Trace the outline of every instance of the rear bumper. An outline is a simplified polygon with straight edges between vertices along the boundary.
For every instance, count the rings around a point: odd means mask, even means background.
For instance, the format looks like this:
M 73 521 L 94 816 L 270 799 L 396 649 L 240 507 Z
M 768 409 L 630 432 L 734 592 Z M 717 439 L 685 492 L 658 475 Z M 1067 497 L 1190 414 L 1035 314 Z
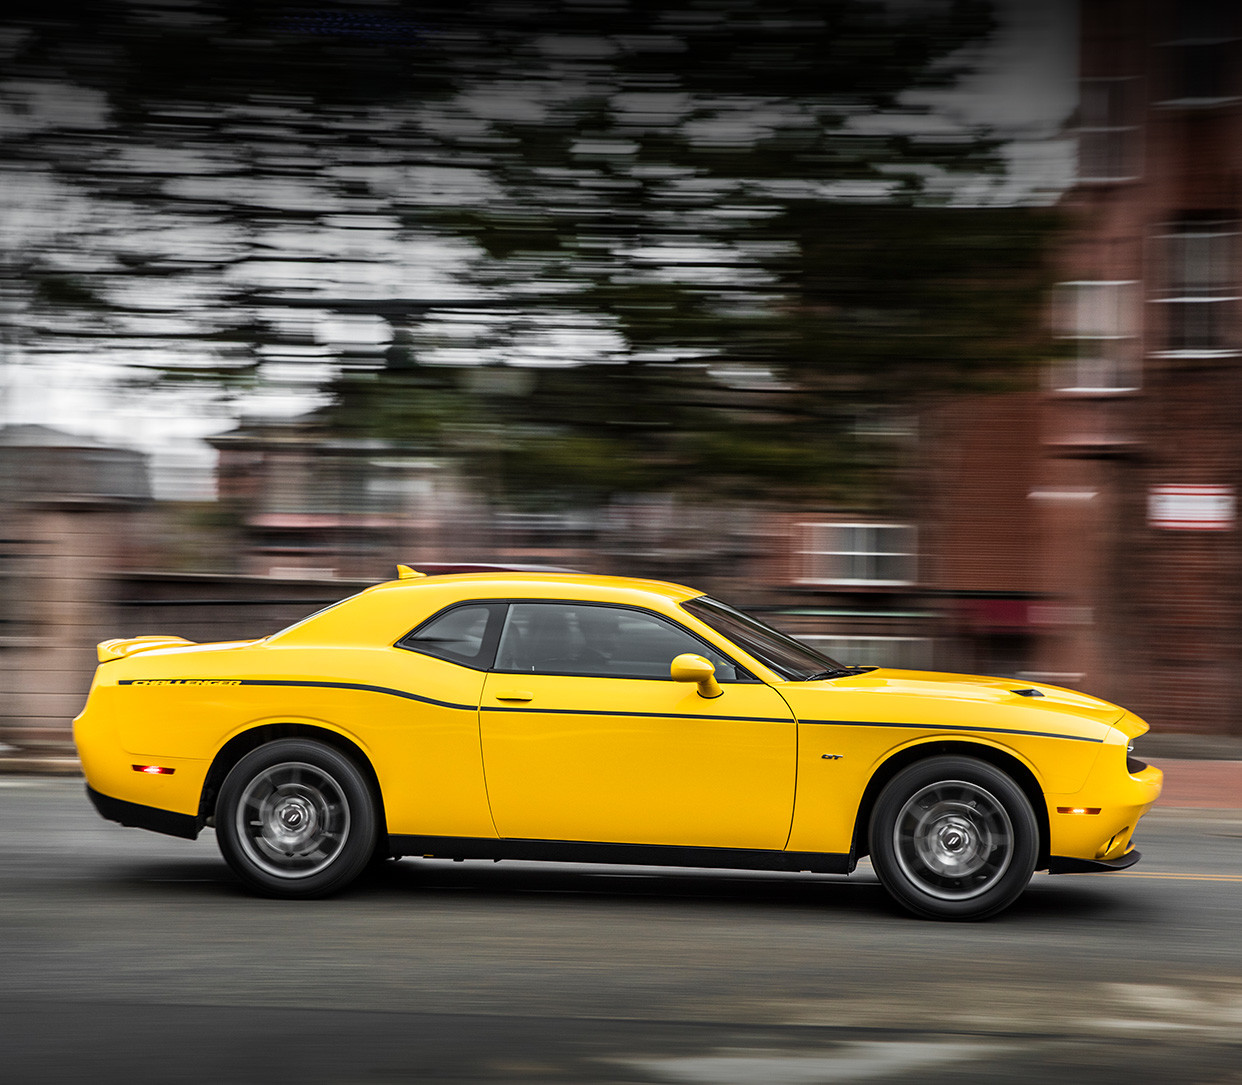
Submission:
M 1099 873 L 1123 870 L 1135 865 L 1141 857 L 1141 852 L 1132 849 L 1128 853 L 1113 859 L 1092 860 L 1062 856 L 1054 856 L 1049 859 L 1048 874 Z
M 136 827 L 164 834 L 194 840 L 202 827 L 196 817 L 118 799 L 103 794 L 86 785 L 87 794 L 101 817 L 128 827 Z

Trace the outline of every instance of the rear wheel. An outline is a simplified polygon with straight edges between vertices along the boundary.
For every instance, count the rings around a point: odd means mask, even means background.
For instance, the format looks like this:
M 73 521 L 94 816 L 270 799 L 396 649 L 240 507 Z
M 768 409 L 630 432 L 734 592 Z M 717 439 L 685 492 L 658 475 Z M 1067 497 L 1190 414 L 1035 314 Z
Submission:
M 1038 827 L 1031 805 L 1021 788 L 1008 776 L 990 764 L 969 758 L 937 757 L 906 767 L 884 788 L 873 812 L 870 829 L 870 850 L 873 864 L 883 885 L 896 900 L 912 912 L 929 918 L 978 919 L 993 915 L 1012 904 L 1029 884 L 1038 854 Z
M 311 740 L 287 739 L 267 743 L 243 757 L 227 776 L 218 796 L 215 821 L 219 848 L 232 870 L 249 888 L 264 895 L 289 898 L 318 898 L 342 890 L 364 870 L 374 854 L 378 835 L 376 803 L 365 778 L 353 762 L 333 748 Z

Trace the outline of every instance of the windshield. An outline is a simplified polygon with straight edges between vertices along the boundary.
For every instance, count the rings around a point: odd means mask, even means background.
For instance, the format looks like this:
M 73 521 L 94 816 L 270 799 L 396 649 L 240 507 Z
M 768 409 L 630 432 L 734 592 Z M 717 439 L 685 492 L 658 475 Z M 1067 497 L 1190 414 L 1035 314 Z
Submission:
M 680 604 L 682 608 L 733 642 L 787 680 L 800 681 L 851 673 L 855 669 L 846 667 L 817 652 L 806 645 L 744 613 L 716 600 L 703 596 Z

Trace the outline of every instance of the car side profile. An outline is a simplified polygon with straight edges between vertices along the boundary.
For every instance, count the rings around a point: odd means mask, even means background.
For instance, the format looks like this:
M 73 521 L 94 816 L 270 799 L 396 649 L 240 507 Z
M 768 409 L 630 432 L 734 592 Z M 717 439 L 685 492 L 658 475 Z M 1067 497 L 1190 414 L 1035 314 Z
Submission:
M 1132 843 L 1135 826 L 1161 793 L 1162 773 L 1130 756 L 1130 744 L 1148 725 L 1120 707 L 1073 691 L 997 678 L 843 666 L 732 607 L 678 584 L 578 574 L 493 572 L 426 576 L 402 566 L 400 579 L 379 584 L 264 639 L 207 644 L 161 635 L 104 641 L 86 707 L 75 721 L 75 736 L 91 799 L 105 819 L 191 839 L 212 826 L 225 861 L 251 891 L 286 898 L 324 897 L 348 886 L 377 856 L 542 860 L 849 873 L 865 855 L 893 898 L 921 917 L 976 919 L 1000 912 L 1021 894 L 1037 869 L 1054 873 L 1124 869 L 1140 858 Z

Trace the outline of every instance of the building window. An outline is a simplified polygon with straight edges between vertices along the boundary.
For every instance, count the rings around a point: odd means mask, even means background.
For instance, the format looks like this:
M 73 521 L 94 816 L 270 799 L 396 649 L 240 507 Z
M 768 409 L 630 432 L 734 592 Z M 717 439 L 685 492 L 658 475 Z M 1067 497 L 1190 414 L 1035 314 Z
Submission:
M 1079 180 L 1086 182 L 1115 182 L 1137 179 L 1140 175 L 1140 129 L 1138 123 L 1141 106 L 1139 97 L 1140 83 L 1136 77 L 1122 78 L 1089 78 L 1080 81 Z
M 1234 279 L 1236 261 L 1237 225 L 1230 221 L 1190 220 L 1175 225 L 1159 238 L 1164 272 L 1164 294 L 1156 300 L 1166 306 L 1165 356 L 1207 357 L 1234 354 L 1236 346 L 1232 315 L 1238 299 Z
M 1054 386 L 1062 390 L 1087 391 L 1117 391 L 1138 388 L 1140 376 L 1137 339 L 1138 329 L 1138 285 L 1135 281 L 1096 280 L 1059 283 L 1055 295 L 1054 320 L 1057 335 L 1073 342 L 1074 355 L 1054 369 Z
M 916 575 L 916 533 L 913 527 L 906 525 L 866 523 L 808 523 L 800 525 L 803 536 L 803 547 L 799 553 L 801 569 L 798 582 L 890 586 L 912 584 Z
M 1167 67 L 1169 81 L 1167 96 L 1161 104 L 1180 107 L 1213 106 L 1236 100 L 1240 90 L 1236 72 L 1240 29 L 1237 7 L 1221 0 L 1179 0 L 1173 7 L 1172 38 L 1163 44 L 1169 52 Z
M 29 542 L 18 538 L 0 539 L 0 647 L 18 644 L 36 633 L 36 613 L 31 580 L 34 571 Z
M 856 636 L 840 635 L 800 635 L 796 638 L 835 660 L 851 665 L 864 665 L 898 669 L 928 670 L 933 666 L 933 641 L 928 638 L 867 635 Z

